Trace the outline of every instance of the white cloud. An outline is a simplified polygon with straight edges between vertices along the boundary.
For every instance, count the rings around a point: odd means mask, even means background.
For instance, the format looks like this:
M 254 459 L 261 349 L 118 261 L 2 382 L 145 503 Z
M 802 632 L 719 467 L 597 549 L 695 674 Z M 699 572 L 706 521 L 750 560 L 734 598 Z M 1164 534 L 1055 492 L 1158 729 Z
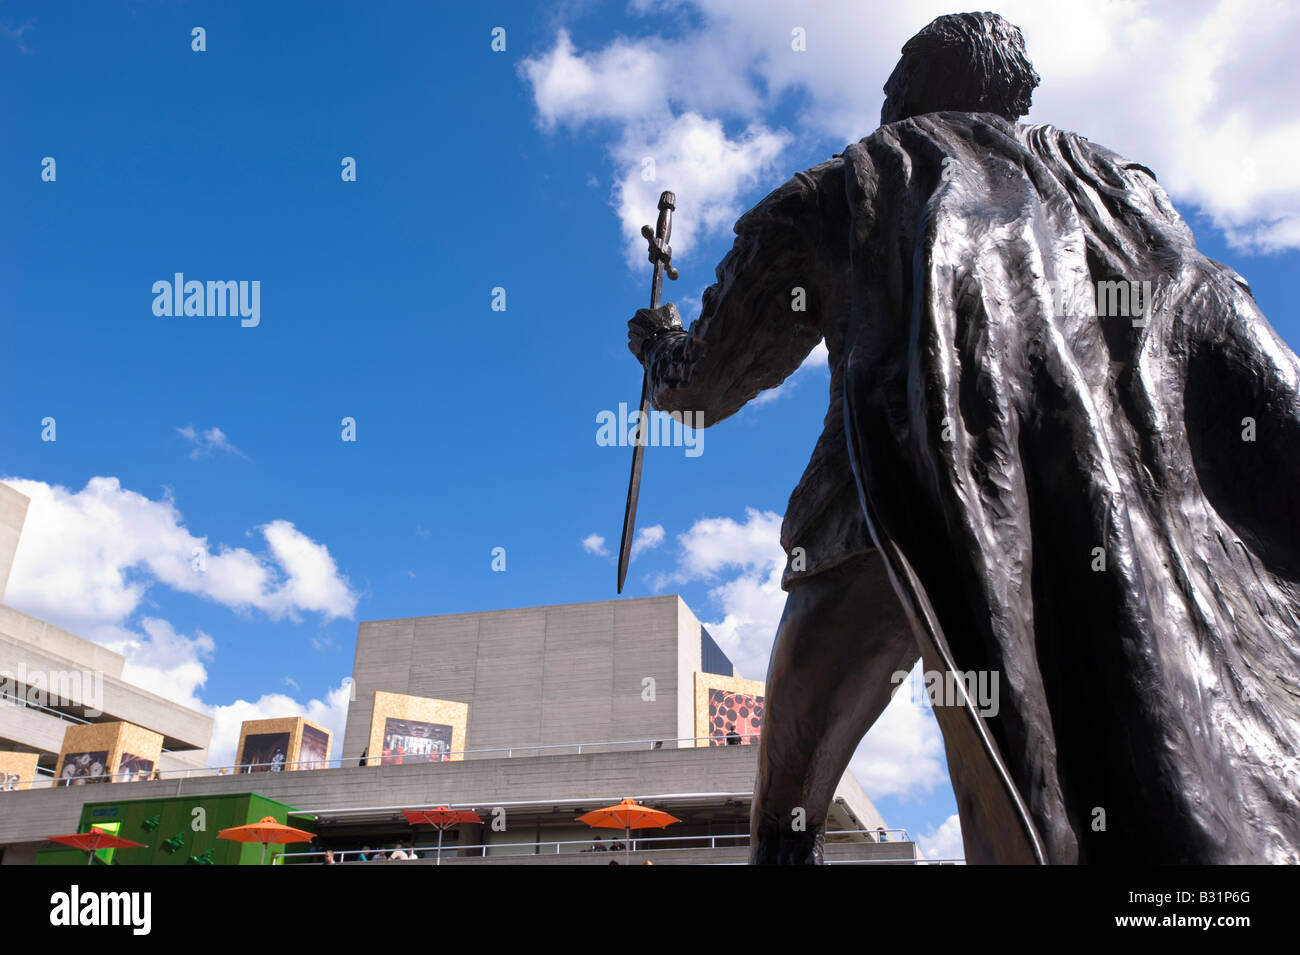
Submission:
M 648 44 L 616 39 L 599 52 L 577 56 L 568 32 L 561 30 L 551 51 L 539 57 L 523 60 L 520 70 L 531 85 L 540 119 L 548 127 L 561 123 L 576 124 L 601 120 L 622 120 L 664 114 L 667 106 L 662 96 L 666 78 L 664 59 Z
M 659 547 L 665 536 L 664 528 L 658 524 L 648 527 L 638 529 L 634 538 L 629 559 L 636 560 L 643 552 Z M 607 548 L 605 537 L 593 532 L 581 541 L 584 551 L 592 555 L 613 561 L 615 555 Z
M 649 527 L 638 529 L 632 545 L 630 557 L 632 561 L 645 551 L 657 548 L 665 538 L 665 529 L 660 525 L 654 525 Z
M 663 581 L 714 580 L 723 570 L 738 569 L 748 572 L 761 572 L 784 559 L 779 540 L 781 516 L 769 511 L 761 512 L 753 508 L 746 508 L 744 524 L 729 517 L 701 519 L 677 539 L 681 548 L 678 570 Z
M 348 703 L 351 693 L 349 684 L 344 682 L 329 691 L 324 700 L 312 699 L 304 704 L 282 693 L 265 694 L 254 702 L 239 699 L 227 705 L 213 705 L 202 701 L 199 692 L 206 682 L 207 672 L 204 662 L 215 655 L 215 643 L 212 637 L 198 630 L 193 638 L 180 634 L 165 620 L 147 617 L 140 622 L 145 634 L 138 634 L 122 627 L 102 626 L 85 635 L 126 656 L 122 677 L 126 682 L 212 717 L 214 721 L 206 764 L 215 767 L 232 765 L 235 761 L 240 725 L 245 720 L 304 715 L 332 732 L 331 753 L 337 757 L 341 746 Z M 300 691 L 296 681 L 287 676 L 283 682 Z
M 252 704 L 241 699 L 227 706 L 213 706 L 200 699 L 217 642 L 201 629 L 190 636 L 178 632 L 168 621 L 151 616 L 141 617 L 138 632 L 128 624 L 155 584 L 203 597 L 237 611 L 258 610 L 273 619 L 296 619 L 301 612 L 317 612 L 326 620 L 353 615 L 357 599 L 327 550 L 282 519 L 258 528 L 267 544 L 267 556 L 225 546 L 211 554 L 207 539 L 190 533 L 172 500 L 156 501 L 122 488 L 118 479 L 100 477 L 78 492 L 36 481 L 8 478 L 4 481 L 31 499 L 5 598 L 14 607 L 68 629 L 124 655 L 123 679 L 141 688 L 215 717 L 210 764 L 232 763 L 241 719 L 301 714 L 334 730 L 339 744 L 349 691 L 346 685 L 330 692 L 325 699 L 300 703 L 282 694 L 265 695 Z M 194 570 L 195 551 L 203 558 L 203 572 Z
M 523 61 L 520 70 L 532 89 L 539 118 L 546 129 L 610 121 L 616 134 L 609 148 L 616 171 L 612 202 L 624 227 L 629 265 L 645 259 L 646 250 L 640 226 L 657 222 L 659 195 L 668 187 L 689 198 L 689 213 L 675 217 L 671 244 L 677 256 L 687 251 L 700 237 L 727 231 L 742 210 L 739 196 L 773 174 L 775 160 L 790 141 L 789 133 L 771 130 L 761 123 L 747 123 L 736 135 L 728 135 L 721 121 L 687 110 L 675 115 L 668 102 L 681 87 L 681 73 L 669 74 L 661 45 L 678 57 L 680 48 L 654 39 L 634 42 L 619 38 L 595 53 L 577 54 L 568 33 L 561 31 L 551 52 Z
M 900 687 L 854 754 L 850 767 L 873 799 L 895 796 L 906 799 L 930 793 L 934 788 L 947 785 L 946 760 L 942 735 L 923 688 L 921 665 L 918 661 L 906 682 Z
M 606 547 L 606 539 L 602 536 L 596 533 L 592 533 L 582 540 L 583 549 L 588 553 L 596 556 L 608 558 L 612 556 Z
M 792 139 L 787 132 L 770 130 L 761 123 L 751 124 L 734 137 L 727 135 L 720 121 L 689 112 L 662 124 L 629 126 L 620 142 L 610 150 L 619 172 L 612 199 L 627 239 L 626 254 L 629 264 L 639 266 L 646 258 L 646 243 L 640 232 L 642 225 L 656 225 L 661 191 L 671 189 L 677 193 L 679 213 L 674 214 L 670 243 L 676 258 L 688 252 L 701 238 L 728 233 L 743 210 L 741 196 L 775 175 L 775 161 Z
M 178 433 L 193 445 L 189 455 L 189 459 L 196 460 L 211 456 L 215 453 L 219 452 L 247 458 L 246 454 L 232 444 L 224 432 L 218 427 L 213 427 L 200 431 L 191 425 L 175 429 Z
M 31 49 L 27 47 L 22 38 L 24 33 L 32 29 L 32 25 L 28 23 L 18 27 L 12 28 L 5 24 L 0 24 L 0 33 L 12 39 L 17 45 L 20 52 L 24 54 L 31 54 Z
M 199 690 L 206 684 L 207 672 L 203 661 L 211 659 L 215 650 L 214 638 L 199 630 L 192 638 L 176 632 L 168 621 L 146 616 L 140 623 L 145 634 L 139 634 L 122 627 L 107 625 L 80 634 L 126 656 L 122 677 L 126 682 L 190 708 L 202 711 L 207 709 L 199 697 Z
M 743 676 L 760 679 L 765 672 L 785 596 L 779 585 L 786 558 L 779 542 L 781 516 L 747 507 L 744 524 L 728 517 L 700 519 L 676 539 L 679 546 L 676 568 L 671 572 L 657 575 L 653 583 L 657 591 L 669 585 L 701 581 L 711 585 L 708 593 L 711 603 L 722 611 L 722 619 L 705 623 L 712 636 Z
M 331 732 L 330 758 L 340 758 L 350 692 L 350 685 L 342 681 L 339 686 L 331 689 L 323 700 L 314 698 L 304 703 L 280 693 L 267 694 L 254 701 L 238 700 L 228 705 L 204 708 L 215 719 L 208 761 L 209 766 L 229 766 L 235 763 L 241 723 L 250 720 L 302 716 L 322 726 Z
M 276 587 L 269 589 L 258 606 L 273 617 L 292 616 L 299 610 L 319 612 L 327 618 L 352 616 L 358 598 L 339 574 L 337 566 L 325 546 L 314 541 L 289 522 L 276 519 L 260 528 L 283 578 Z
M 319 612 L 327 619 L 352 616 L 358 599 L 327 550 L 286 521 L 277 519 L 259 528 L 270 554 L 260 557 L 243 548 L 211 548 L 207 538 L 191 534 L 172 500 L 153 500 L 122 487 L 117 478 L 93 477 L 81 492 L 24 478 L 5 481 L 30 498 L 25 527 L 14 561 L 6 599 L 11 605 L 79 633 L 120 624 L 138 609 L 153 584 L 202 597 L 236 610 L 258 609 L 273 619 L 297 619 L 301 611 Z
M 964 850 L 959 817 L 954 813 L 935 829 L 931 829 L 928 833 L 916 835 L 917 841 L 922 853 L 929 860 L 943 860 L 964 859 Z
M 679 27 L 687 18 L 662 16 L 662 4 L 636 1 L 644 36 L 618 38 L 581 52 L 562 31 L 550 51 L 525 61 L 522 69 L 544 126 L 606 124 L 619 181 L 614 202 L 632 248 L 660 188 L 675 188 L 683 211 L 675 225 L 684 251 L 699 234 L 713 233 L 752 187 L 779 185 L 776 164 L 792 137 L 770 130 L 774 108 L 793 99 L 799 103 L 799 139 L 850 143 L 877 126 L 883 86 L 906 39 L 936 16 L 952 11 L 946 0 L 831 0 L 792 8 L 783 0 L 686 0 L 673 4 L 692 15 L 693 27 L 666 37 L 653 32 L 664 21 Z M 1234 243 L 1261 251 L 1300 247 L 1300 165 L 1291 161 L 1300 141 L 1300 99 L 1292 95 L 1299 79 L 1300 7 L 1277 0 L 1248 4 L 1241 0 L 1120 0 L 1106 4 L 1005 0 L 997 10 L 1024 30 L 1030 56 L 1042 79 L 1029 120 L 1072 129 L 1154 169 L 1178 203 L 1200 206 Z M 692 176 L 688 157 L 711 154 L 726 159 L 706 176 Z M 657 182 L 637 184 L 640 159 L 657 156 Z M 806 32 L 806 52 L 792 50 L 791 31 L 797 26 Z M 723 135 L 720 120 L 751 130 L 739 138 Z M 689 140 L 707 129 L 712 146 Z

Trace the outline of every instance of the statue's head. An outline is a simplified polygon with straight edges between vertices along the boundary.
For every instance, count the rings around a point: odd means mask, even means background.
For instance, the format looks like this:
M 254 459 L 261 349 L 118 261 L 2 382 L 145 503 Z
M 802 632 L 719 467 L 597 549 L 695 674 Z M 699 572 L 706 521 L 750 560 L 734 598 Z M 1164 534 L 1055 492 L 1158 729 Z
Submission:
M 1033 90 L 1040 80 L 1027 57 L 1022 34 L 1018 28 L 995 13 L 969 13 L 940 16 L 904 44 L 901 58 L 884 87 L 886 97 L 881 114 L 882 125 L 925 113 L 946 110 L 995 113 L 1013 121 L 1028 113 Z

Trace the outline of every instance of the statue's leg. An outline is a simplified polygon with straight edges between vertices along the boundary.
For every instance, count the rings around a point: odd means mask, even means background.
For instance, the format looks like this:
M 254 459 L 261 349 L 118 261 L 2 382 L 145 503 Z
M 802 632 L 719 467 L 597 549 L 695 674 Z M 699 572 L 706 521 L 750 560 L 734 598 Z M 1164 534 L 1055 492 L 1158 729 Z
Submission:
M 795 583 L 790 590 L 774 644 L 766 685 L 766 706 L 751 820 L 751 864 L 812 864 L 821 862 L 826 815 L 837 784 L 859 742 L 889 702 L 894 672 L 911 670 L 919 654 L 879 555 L 874 550 L 865 556 Z

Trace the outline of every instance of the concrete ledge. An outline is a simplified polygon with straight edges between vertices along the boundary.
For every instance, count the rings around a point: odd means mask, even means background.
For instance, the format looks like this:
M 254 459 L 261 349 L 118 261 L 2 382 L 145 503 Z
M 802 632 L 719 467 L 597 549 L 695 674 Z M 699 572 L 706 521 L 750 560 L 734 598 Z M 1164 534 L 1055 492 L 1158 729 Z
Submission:
M 613 861 L 627 865 L 627 852 L 576 853 L 575 852 L 507 856 L 465 857 L 443 855 L 442 865 L 608 865 Z M 749 847 L 740 847 L 702 848 L 634 851 L 630 853 L 630 865 L 643 865 L 647 860 L 656 865 L 748 865 Z M 898 864 L 917 861 L 914 843 L 908 842 L 884 843 L 834 844 L 825 846 L 825 860 L 849 862 Z M 350 862 L 343 864 L 361 866 L 371 865 L 392 866 L 415 865 L 436 865 L 434 858 L 404 861 Z
M 751 793 L 757 766 L 757 747 L 718 747 L 687 750 L 634 751 L 321 770 L 200 777 L 0 793 L 0 844 L 27 842 L 50 834 L 74 831 L 84 803 L 198 794 L 256 793 L 305 811 L 375 807 L 405 807 L 443 804 L 488 807 L 510 803 L 590 800 L 593 806 L 627 797 L 646 797 L 670 793 Z

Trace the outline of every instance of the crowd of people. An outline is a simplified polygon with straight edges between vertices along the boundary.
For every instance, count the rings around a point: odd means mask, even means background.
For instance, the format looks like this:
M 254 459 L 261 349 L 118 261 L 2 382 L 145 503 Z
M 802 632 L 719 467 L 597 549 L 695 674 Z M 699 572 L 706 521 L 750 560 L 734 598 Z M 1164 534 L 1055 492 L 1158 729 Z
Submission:
M 392 849 L 372 849 L 368 846 L 364 846 L 358 853 L 352 850 L 340 853 L 344 861 L 376 862 L 381 861 L 398 861 L 415 860 L 421 858 L 420 854 L 413 848 L 407 849 L 400 843 L 396 843 Z M 326 850 L 321 864 L 330 865 L 338 864 L 341 860 L 336 858 L 334 850 Z
M 622 852 L 627 848 L 624 842 L 620 840 L 613 840 L 609 842 L 605 842 L 597 835 L 593 843 L 590 847 L 579 851 L 586 853 L 611 851 Z

